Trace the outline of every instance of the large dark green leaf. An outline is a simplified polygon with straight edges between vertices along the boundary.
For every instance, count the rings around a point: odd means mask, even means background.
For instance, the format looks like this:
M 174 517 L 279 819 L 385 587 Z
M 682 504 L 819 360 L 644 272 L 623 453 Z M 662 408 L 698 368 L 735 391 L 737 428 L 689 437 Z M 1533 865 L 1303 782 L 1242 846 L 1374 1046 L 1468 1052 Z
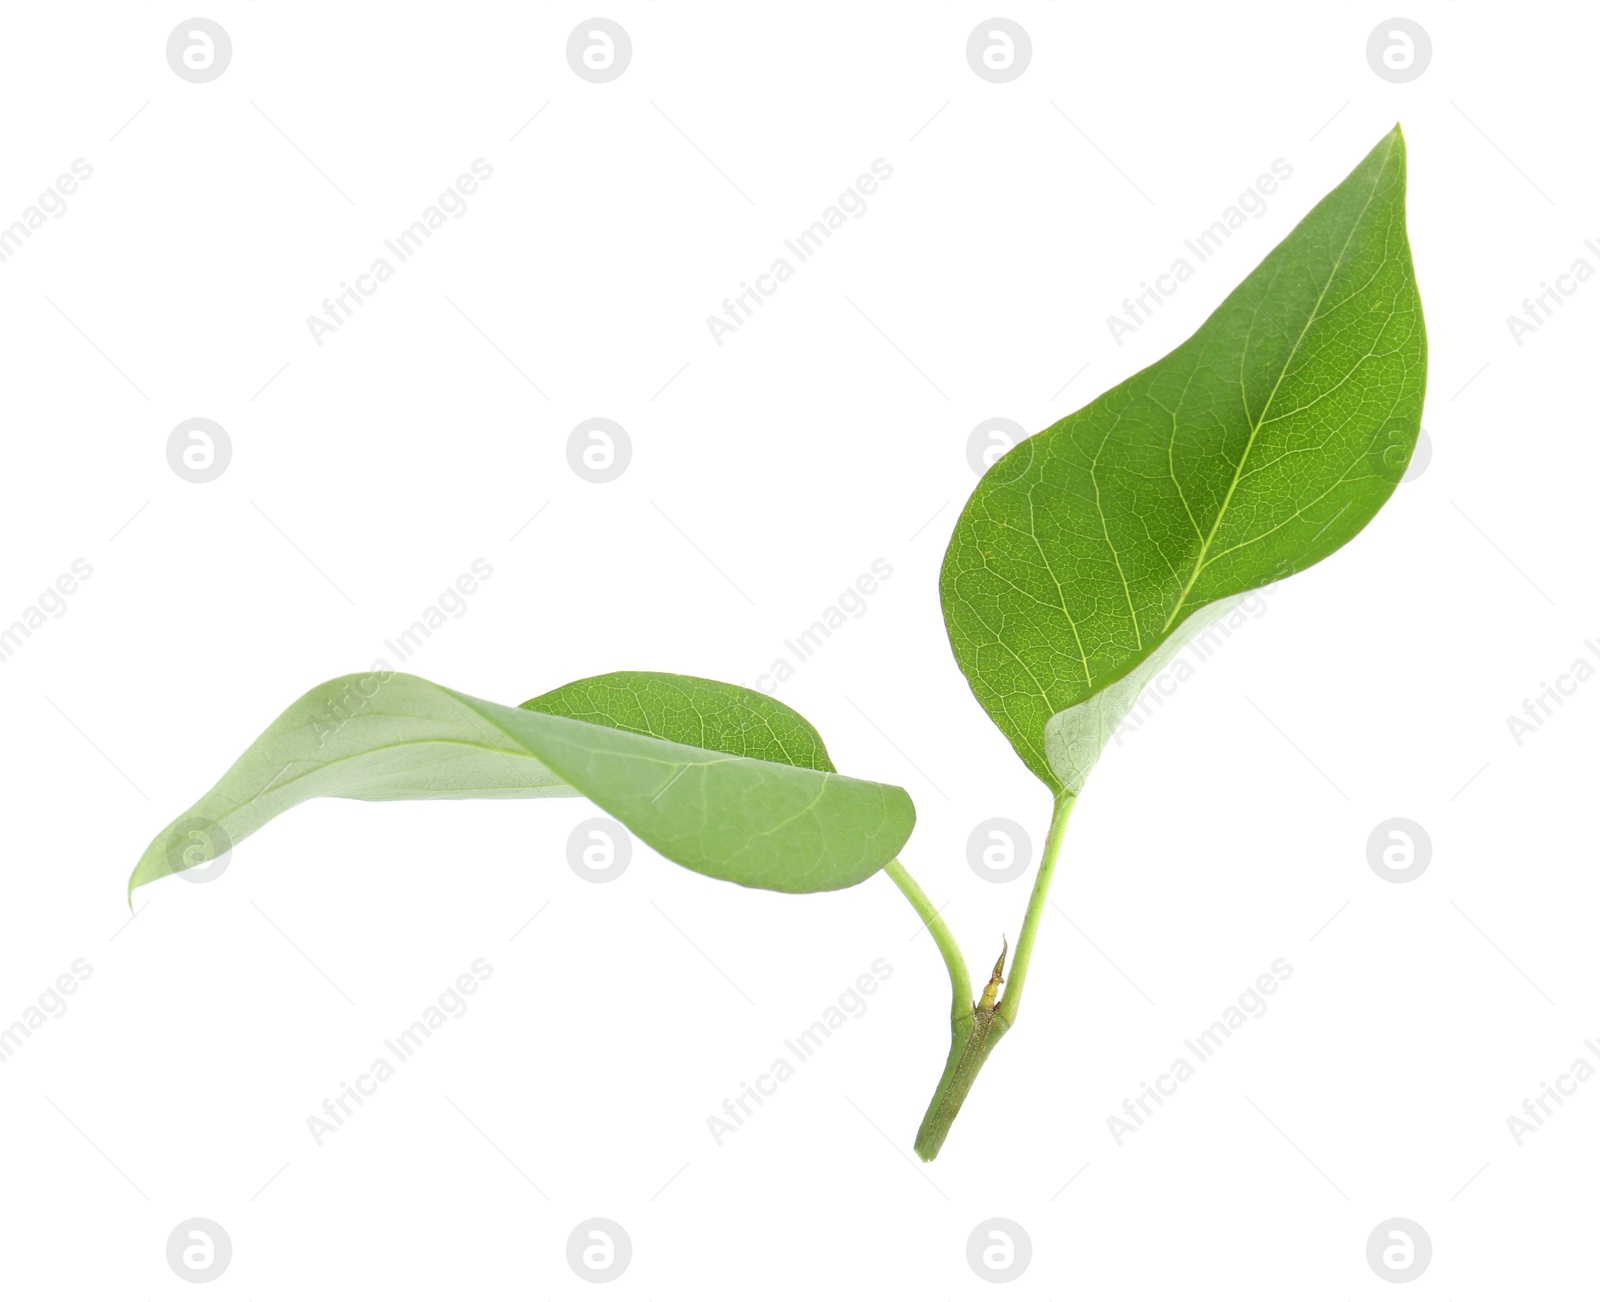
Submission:
M 1146 679 L 1191 636 L 1244 593 L 1312 565 L 1352 539 L 1386 501 L 1409 461 L 1421 419 L 1427 347 L 1405 225 L 1405 146 L 1398 126 L 1263 261 L 1188 340 L 1157 362 L 1007 453 L 988 470 L 959 517 L 942 569 L 941 593 L 952 649 L 976 696 L 1028 766 L 1054 790 L 1076 792 Z

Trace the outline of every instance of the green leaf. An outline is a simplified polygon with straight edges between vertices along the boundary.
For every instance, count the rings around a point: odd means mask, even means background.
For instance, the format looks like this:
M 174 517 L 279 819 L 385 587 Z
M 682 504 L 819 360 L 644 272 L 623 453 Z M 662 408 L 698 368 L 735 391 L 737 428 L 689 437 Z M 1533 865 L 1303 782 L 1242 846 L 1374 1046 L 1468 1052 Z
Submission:
M 1249 591 L 1311 566 L 1353 538 L 1387 500 L 1409 461 L 1421 421 L 1427 346 L 1405 227 L 1405 146 L 1398 126 L 1256 268 L 1190 338 L 1165 357 L 1010 451 L 990 468 L 961 512 L 941 572 L 941 595 L 952 649 L 978 700 L 1033 772 L 1055 791 L 1076 792 L 1148 678 L 1191 637 Z
M 215 857 L 294 805 L 319 795 L 371 800 L 585 795 L 664 856 L 702 874 L 753 887 L 790 892 L 834 890 L 860 883 L 897 855 L 910 833 L 916 814 L 904 790 L 837 775 L 812 725 L 777 701 L 740 687 L 674 675 L 626 673 L 581 680 L 515 708 L 487 702 L 411 676 L 385 671 L 336 679 L 305 694 L 274 722 L 205 796 L 153 840 L 133 872 L 128 890 Z
M 521 708 L 549 713 L 705 749 L 828 772 L 835 772 L 820 735 L 805 718 L 775 699 L 744 688 L 712 680 L 677 675 L 624 671 L 579 680 L 523 703 Z

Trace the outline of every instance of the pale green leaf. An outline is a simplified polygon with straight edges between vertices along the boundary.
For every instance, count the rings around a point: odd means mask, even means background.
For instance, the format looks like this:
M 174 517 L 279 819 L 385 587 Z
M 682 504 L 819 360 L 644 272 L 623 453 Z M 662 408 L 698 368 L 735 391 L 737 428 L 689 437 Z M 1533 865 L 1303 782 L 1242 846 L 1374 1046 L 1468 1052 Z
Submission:
M 748 886 L 790 892 L 830 891 L 859 883 L 895 857 L 909 835 L 916 815 L 902 789 L 835 774 L 816 730 L 787 706 L 747 689 L 670 674 L 613 674 L 574 683 L 515 708 L 487 702 L 414 677 L 385 671 L 337 679 L 312 690 L 285 711 L 201 800 L 154 839 L 135 869 L 128 890 L 205 861 L 307 798 L 333 796 L 366 800 L 586 796 L 666 857 L 695 871 Z

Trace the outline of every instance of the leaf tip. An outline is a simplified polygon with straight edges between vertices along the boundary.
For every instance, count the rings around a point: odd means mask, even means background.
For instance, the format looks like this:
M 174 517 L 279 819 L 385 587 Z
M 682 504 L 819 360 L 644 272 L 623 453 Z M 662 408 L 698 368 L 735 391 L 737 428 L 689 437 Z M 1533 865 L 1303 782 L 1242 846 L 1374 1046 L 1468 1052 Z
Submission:
M 147 884 L 151 879 L 143 875 L 144 862 L 142 859 L 130 875 L 127 886 L 126 895 L 130 913 L 134 908 L 132 901 L 134 892 L 139 886 Z
M 141 861 L 130 875 L 127 886 L 126 897 L 130 913 L 134 912 L 133 898 L 134 892 L 137 888 L 148 883 L 150 879 L 143 875 L 143 862 Z

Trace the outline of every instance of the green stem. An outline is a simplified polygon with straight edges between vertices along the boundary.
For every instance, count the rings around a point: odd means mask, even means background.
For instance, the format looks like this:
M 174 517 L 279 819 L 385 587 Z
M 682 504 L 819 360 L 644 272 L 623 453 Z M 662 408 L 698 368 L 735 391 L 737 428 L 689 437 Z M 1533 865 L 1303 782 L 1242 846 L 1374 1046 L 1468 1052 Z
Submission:
M 933 937 L 947 966 L 952 984 L 952 1020 L 971 1016 L 972 996 L 970 980 L 964 957 L 953 935 L 927 896 L 905 868 L 896 858 L 883 869 L 906 896 Z
M 1067 822 L 1076 799 L 1076 793 L 1062 792 L 1056 796 L 1049 830 L 1008 978 L 1006 992 L 996 1010 L 1008 1027 L 1014 1025 L 1025 985 L 1037 930 L 1048 895 Z
M 953 1019 L 951 1046 L 943 1072 L 915 1138 L 914 1150 L 923 1161 L 932 1161 L 937 1155 L 984 1062 L 1007 1029 L 995 1009 L 975 1010 L 963 1019 Z
M 1004 950 L 981 1002 L 970 1005 L 970 993 L 958 994 L 952 1013 L 952 1039 L 946 1065 L 918 1132 L 914 1149 L 925 1162 L 936 1157 L 978 1074 L 994 1047 L 1012 1027 L 1020 1004 L 1035 940 L 1075 794 L 1062 792 L 1055 800 L 1049 829 L 1002 1000 L 994 1003 L 1004 962 Z M 961 963 L 962 986 L 966 986 L 965 962 Z

